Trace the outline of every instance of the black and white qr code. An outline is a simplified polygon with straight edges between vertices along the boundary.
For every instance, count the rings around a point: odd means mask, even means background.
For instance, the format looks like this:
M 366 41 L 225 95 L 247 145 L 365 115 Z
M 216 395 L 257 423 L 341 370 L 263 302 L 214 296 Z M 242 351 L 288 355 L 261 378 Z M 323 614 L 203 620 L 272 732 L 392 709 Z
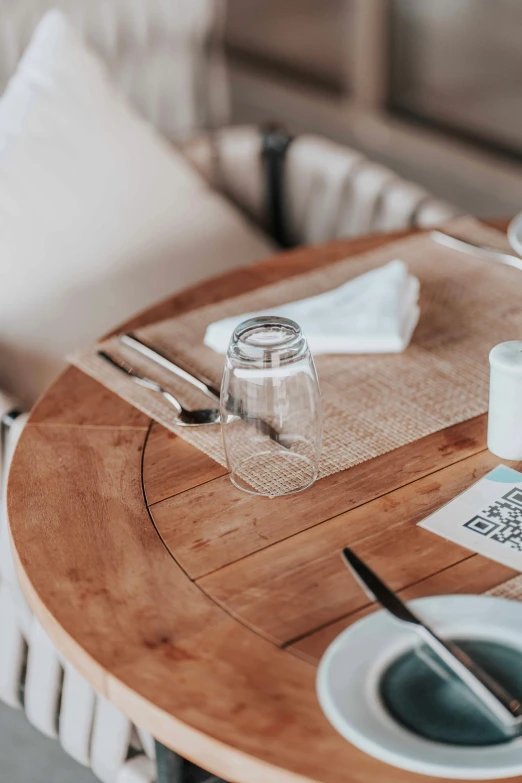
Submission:
M 522 551 L 522 489 L 514 488 L 464 524 L 465 527 L 493 541 L 498 542 L 518 551 Z

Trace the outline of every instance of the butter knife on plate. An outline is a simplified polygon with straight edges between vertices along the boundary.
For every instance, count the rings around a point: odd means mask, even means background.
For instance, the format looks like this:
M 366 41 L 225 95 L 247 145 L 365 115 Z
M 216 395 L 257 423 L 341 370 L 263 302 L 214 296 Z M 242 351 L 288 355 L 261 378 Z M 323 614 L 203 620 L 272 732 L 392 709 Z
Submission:
M 175 363 L 162 353 L 132 334 L 127 333 L 119 336 L 120 341 L 125 345 L 133 349 L 145 357 L 189 383 L 217 403 L 220 403 L 220 390 L 208 379 L 204 377 L 196 377 Z M 290 448 L 290 444 L 287 444 L 276 429 L 262 419 L 251 416 L 238 409 L 237 415 L 260 431 L 283 448 Z
M 514 735 L 520 732 L 522 724 L 522 705 L 496 680 L 477 664 L 454 642 L 441 639 L 434 631 L 412 612 L 406 604 L 349 548 L 344 548 L 342 555 L 343 560 L 356 579 L 367 593 L 398 620 L 411 626 L 434 653 L 472 692 L 491 716 L 510 734 Z

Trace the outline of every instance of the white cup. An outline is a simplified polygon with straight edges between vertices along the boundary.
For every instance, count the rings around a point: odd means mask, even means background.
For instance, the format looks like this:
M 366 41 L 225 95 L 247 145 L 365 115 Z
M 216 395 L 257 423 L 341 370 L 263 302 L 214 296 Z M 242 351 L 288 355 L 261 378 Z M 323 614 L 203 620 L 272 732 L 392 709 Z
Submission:
M 489 450 L 502 459 L 511 460 L 522 460 L 522 341 L 508 341 L 495 346 L 491 351 L 489 356 L 490 366 L 490 383 L 487 443 Z

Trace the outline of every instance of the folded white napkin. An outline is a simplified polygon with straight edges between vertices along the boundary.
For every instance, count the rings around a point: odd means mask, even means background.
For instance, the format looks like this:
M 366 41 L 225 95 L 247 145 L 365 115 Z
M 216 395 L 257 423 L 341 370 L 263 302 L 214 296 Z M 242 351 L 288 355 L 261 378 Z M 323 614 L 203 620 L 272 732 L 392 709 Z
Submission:
M 307 339 L 312 353 L 397 353 L 403 351 L 408 345 L 419 318 L 420 312 L 418 304 L 419 280 L 409 274 L 406 264 L 399 260 L 394 260 L 379 268 L 359 276 L 337 288 L 322 294 L 262 311 L 249 313 L 224 319 L 210 325 L 207 329 L 204 340 L 205 344 L 219 353 L 225 353 L 234 328 L 246 319 L 262 315 L 276 315 L 292 319 L 300 325 Z

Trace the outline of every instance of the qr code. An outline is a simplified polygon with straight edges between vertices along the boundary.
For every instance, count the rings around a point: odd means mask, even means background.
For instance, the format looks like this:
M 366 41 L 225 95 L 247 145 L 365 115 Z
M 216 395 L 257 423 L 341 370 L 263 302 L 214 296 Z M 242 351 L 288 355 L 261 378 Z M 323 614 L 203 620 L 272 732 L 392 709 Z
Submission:
M 522 551 L 522 489 L 514 488 L 507 493 L 500 499 L 496 501 L 464 524 L 464 526 L 474 532 L 518 551 Z

